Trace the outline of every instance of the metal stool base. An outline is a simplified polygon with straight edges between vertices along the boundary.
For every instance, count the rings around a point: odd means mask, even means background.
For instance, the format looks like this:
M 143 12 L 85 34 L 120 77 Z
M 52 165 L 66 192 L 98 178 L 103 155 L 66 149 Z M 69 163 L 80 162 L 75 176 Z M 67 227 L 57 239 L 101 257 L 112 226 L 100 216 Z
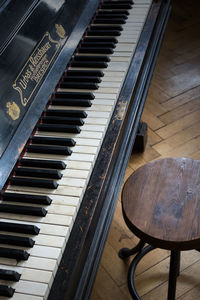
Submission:
M 137 266 L 140 261 L 146 254 L 155 249 L 155 247 L 151 245 L 149 245 L 144 248 L 143 248 L 145 243 L 141 240 L 140 241 L 133 249 L 123 248 L 119 251 L 119 257 L 123 259 L 124 259 L 138 252 L 138 253 L 134 258 L 130 265 L 128 272 L 128 285 L 129 291 L 131 295 L 134 300 L 141 300 L 141 299 L 138 294 L 135 287 L 134 278 L 135 271 Z M 180 268 L 180 251 L 173 251 L 175 250 L 171 251 L 170 264 L 169 276 L 168 289 L 168 300 L 175 300 L 176 288 L 176 281 L 178 274 L 179 276 Z

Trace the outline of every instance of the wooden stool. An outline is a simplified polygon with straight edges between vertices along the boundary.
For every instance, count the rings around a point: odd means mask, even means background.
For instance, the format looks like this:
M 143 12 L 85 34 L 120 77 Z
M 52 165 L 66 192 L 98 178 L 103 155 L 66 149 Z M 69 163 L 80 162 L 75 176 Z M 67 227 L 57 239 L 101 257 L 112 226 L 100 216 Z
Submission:
M 129 290 L 133 298 L 138 300 L 140 299 L 136 291 L 134 284 L 134 274 L 137 264 L 144 255 L 153 249 L 158 248 L 162 248 L 171 251 L 168 291 L 168 300 L 174 300 L 176 291 L 176 279 L 179 274 L 180 264 L 180 251 L 185 250 L 200 249 L 200 161 L 187 158 L 167 158 L 148 163 L 140 168 L 128 178 L 124 186 L 122 194 L 122 207 L 124 219 L 128 227 L 134 234 L 140 238 L 140 242 L 135 248 L 131 249 L 124 248 L 119 251 L 119 257 L 125 258 L 138 252 L 129 268 L 128 281 Z M 143 248 L 146 243 L 150 244 L 147 247 Z

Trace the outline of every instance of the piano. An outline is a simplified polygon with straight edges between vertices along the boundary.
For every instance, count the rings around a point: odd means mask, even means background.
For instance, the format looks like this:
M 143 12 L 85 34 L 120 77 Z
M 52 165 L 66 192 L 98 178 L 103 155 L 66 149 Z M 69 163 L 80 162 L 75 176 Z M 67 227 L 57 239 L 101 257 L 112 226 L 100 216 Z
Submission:
M 2 0 L 0 6 L 0 173 L 0 299 L 27 300 L 89 299 L 90 294 L 115 208 L 120 188 L 138 128 L 142 111 L 170 12 L 170 0 L 165 0 Z

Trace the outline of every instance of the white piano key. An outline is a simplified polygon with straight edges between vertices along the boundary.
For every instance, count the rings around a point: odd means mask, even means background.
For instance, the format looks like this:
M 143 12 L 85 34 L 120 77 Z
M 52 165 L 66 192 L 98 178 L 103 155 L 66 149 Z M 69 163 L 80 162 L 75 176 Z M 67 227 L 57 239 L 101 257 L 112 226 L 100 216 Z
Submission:
M 79 162 L 75 161 L 67 161 L 67 169 L 85 170 L 90 170 L 92 166 L 92 164 L 90 162 L 78 161 Z
M 78 187 L 84 187 L 86 183 L 86 180 L 82 179 L 72 178 L 67 177 L 63 177 L 63 178 L 59 180 L 59 185 L 69 186 Z
M 108 106 L 113 107 L 116 102 L 116 100 L 107 99 L 102 97 L 102 96 L 101 94 L 97 96 L 101 97 L 100 96 L 103 98 L 97 98 L 95 100 L 95 104 L 98 105 L 110 105 Z
M 62 173 L 64 177 L 68 177 L 71 176 L 73 178 L 81 178 L 85 179 L 88 178 L 88 174 L 89 172 L 84 170 L 68 169 L 69 168 L 65 169 Z
M 91 124 L 84 124 L 83 126 L 83 130 L 90 131 L 104 132 L 106 128 L 105 125 Z
M 27 252 L 31 254 L 33 256 L 47 258 L 54 259 L 58 261 L 60 259 L 61 253 L 61 249 L 53 247 L 43 246 L 33 245 L 35 246 L 31 249 L 28 249 Z
M 32 239 L 35 241 L 35 245 L 42 246 L 46 246 L 58 248 L 62 249 L 65 244 L 65 238 L 56 236 L 53 236 L 40 234 Z
M 107 124 L 109 120 L 108 118 L 91 118 L 89 117 L 85 120 L 85 124 L 94 124 L 103 125 L 107 125 Z M 78 144 L 78 141 L 77 142 Z
M 96 154 L 98 149 L 98 147 L 88 146 L 83 145 L 79 146 L 78 145 L 73 148 L 72 149 L 73 153 L 79 153 L 92 154 Z
M 22 293 L 15 292 L 12 298 L 12 300 L 43 300 L 44 298 L 42 297 L 30 295 L 20 294 Z M 9 298 L 5 297 L 0 297 L 0 300 L 6 300 Z
M 76 212 L 76 207 L 74 206 L 66 206 L 65 204 L 65 206 L 52 203 L 51 205 L 47 207 L 48 213 L 53 214 L 59 214 L 64 215 L 71 216 L 73 217 Z
M 55 259 L 44 258 L 42 257 L 38 257 L 30 255 L 27 261 L 18 261 L 17 266 L 19 266 L 25 268 L 29 268 L 39 270 L 51 271 L 52 272 L 56 269 L 57 263 Z

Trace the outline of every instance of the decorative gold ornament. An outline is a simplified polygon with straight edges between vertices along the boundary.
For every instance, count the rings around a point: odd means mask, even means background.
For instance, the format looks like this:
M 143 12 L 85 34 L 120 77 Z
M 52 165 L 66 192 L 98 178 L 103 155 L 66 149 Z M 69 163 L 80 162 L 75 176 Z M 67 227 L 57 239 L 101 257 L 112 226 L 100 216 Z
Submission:
M 61 39 L 65 38 L 66 34 L 66 32 L 62 25 L 60 24 L 55 24 L 56 30 L 56 32 L 60 38 L 63 38 Z
M 7 112 L 12 119 L 13 120 L 17 120 L 19 118 L 20 114 L 20 109 L 18 105 L 14 102 L 10 103 L 12 102 L 7 102 L 6 106 L 7 108 Z

